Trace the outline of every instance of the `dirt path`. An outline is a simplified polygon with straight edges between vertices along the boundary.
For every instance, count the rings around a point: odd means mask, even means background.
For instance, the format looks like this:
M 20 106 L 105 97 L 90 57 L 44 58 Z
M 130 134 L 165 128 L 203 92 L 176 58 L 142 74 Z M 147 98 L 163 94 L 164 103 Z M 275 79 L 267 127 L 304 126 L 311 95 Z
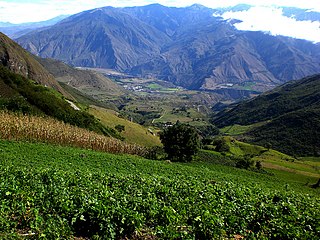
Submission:
M 70 105 L 71 107 L 78 111 L 81 109 L 79 108 L 72 102 L 68 100 L 66 100 Z

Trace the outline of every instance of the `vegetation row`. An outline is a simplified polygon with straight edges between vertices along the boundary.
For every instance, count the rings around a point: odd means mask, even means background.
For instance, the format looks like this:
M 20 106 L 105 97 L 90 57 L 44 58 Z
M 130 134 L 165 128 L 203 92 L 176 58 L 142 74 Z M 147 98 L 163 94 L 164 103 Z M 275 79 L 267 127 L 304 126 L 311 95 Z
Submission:
M 73 126 L 56 120 L 52 118 L 46 117 L 31 116 L 11 113 L 4 111 L 0 111 L 0 138 L 10 140 L 20 140 L 41 142 L 66 146 L 71 146 L 113 153 L 121 153 L 137 155 L 143 155 L 145 152 L 145 148 L 137 145 L 125 143 L 117 139 L 107 137 L 91 131 Z
M 230 239 L 238 238 L 255 239 L 320 239 L 319 215 L 320 203 L 319 195 L 310 189 L 307 194 L 291 183 L 272 177 L 242 170 L 210 164 L 174 163 L 170 164 L 163 162 L 146 160 L 136 157 L 114 155 L 68 148 L 57 147 L 41 144 L 20 143 L 0 141 L 0 193 L 0 237 L 6 238 L 25 236 L 36 239 L 78 238 L 101 239 Z

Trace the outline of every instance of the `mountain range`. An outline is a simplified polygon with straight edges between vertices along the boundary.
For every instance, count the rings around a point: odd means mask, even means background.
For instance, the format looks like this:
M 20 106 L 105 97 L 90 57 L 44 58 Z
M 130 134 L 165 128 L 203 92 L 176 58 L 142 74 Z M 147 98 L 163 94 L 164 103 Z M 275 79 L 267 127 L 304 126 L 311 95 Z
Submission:
M 199 5 L 183 8 L 166 7 L 158 4 L 153 4 L 142 7 L 118 8 L 106 7 L 87 11 L 71 16 L 52 26 L 29 33 L 17 39 L 18 43 L 34 54 L 46 58 L 55 58 L 75 66 L 113 69 L 143 77 L 152 77 L 171 82 L 189 89 L 195 89 L 214 90 L 224 88 L 263 91 L 293 79 L 297 79 L 320 72 L 320 45 L 308 41 L 279 36 L 273 36 L 260 32 L 253 32 L 239 31 L 232 25 L 232 21 L 227 21 L 216 15 L 216 10 Z

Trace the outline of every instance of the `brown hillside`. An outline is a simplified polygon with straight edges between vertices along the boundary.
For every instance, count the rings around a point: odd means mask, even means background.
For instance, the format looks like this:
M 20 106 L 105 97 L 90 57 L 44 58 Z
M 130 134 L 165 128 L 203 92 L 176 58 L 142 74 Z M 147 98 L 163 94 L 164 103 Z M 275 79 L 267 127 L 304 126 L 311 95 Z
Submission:
M 61 93 L 68 98 L 72 98 L 59 84 L 55 79 L 34 57 L 15 42 L 2 33 L 0 31 L 0 64 L 8 68 L 13 72 L 21 75 L 27 78 L 34 80 L 40 84 L 53 88 Z

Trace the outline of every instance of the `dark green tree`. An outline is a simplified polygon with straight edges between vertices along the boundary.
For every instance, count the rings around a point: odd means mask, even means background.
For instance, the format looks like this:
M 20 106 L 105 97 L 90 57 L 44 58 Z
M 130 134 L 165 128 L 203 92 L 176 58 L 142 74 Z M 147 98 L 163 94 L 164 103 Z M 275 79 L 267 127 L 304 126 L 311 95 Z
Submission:
M 123 125 L 117 125 L 116 124 L 115 129 L 120 133 L 125 130 L 125 126 Z
M 168 158 L 173 161 L 183 162 L 187 162 L 191 161 L 194 154 L 198 151 L 200 144 L 199 136 L 196 130 L 192 127 L 188 125 L 177 122 L 176 124 L 163 130 L 160 135 L 161 142 L 164 146 L 164 151 L 168 154 Z

